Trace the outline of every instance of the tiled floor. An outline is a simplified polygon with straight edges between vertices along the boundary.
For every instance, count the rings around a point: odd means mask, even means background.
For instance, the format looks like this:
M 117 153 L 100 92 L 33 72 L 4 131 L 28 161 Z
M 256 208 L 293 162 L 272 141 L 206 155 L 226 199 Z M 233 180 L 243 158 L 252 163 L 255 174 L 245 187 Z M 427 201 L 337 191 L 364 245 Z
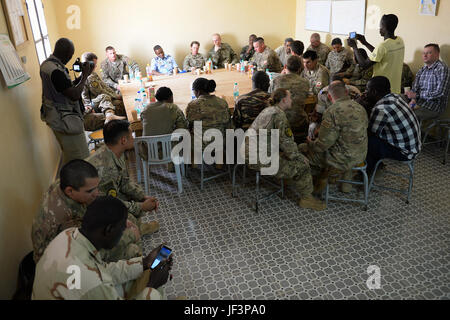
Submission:
M 165 241 L 175 252 L 174 279 L 165 286 L 168 297 L 183 295 L 192 300 L 277 299 L 450 299 L 450 164 L 442 165 L 442 150 L 429 145 L 416 162 L 415 182 L 411 204 L 406 205 L 402 196 L 388 192 L 374 191 L 370 194 L 369 211 L 363 211 L 361 205 L 336 202 L 331 202 L 326 212 L 317 212 L 298 208 L 294 191 L 289 191 L 285 200 L 276 197 L 262 205 L 258 215 L 251 207 L 254 191 L 254 181 L 239 189 L 238 198 L 231 198 L 231 181 L 227 178 L 206 183 L 204 192 L 199 189 L 199 173 L 194 172 L 190 180 L 184 178 L 184 194 L 178 196 L 174 176 L 161 167 L 153 167 L 151 179 L 151 194 L 160 200 L 160 211 L 155 215 L 162 227 L 157 234 L 145 237 L 146 252 Z M 370 290 L 366 284 L 371 274 L 367 270 L 370 265 L 379 266 L 381 274 L 381 289 Z M 392 185 L 400 183 L 397 178 L 385 178 Z

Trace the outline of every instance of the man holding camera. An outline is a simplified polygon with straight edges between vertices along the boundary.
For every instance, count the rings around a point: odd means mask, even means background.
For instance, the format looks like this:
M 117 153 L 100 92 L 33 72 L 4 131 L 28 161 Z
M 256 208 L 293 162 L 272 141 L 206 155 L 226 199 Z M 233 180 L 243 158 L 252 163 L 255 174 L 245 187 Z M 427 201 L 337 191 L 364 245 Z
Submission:
M 61 38 L 56 42 L 54 52 L 47 60 L 42 63 L 40 70 L 40 74 L 43 88 L 41 114 L 41 118 L 53 131 L 61 147 L 63 154 L 63 164 L 75 159 L 83 159 L 89 156 L 89 151 L 84 130 L 84 120 L 83 116 L 85 109 L 81 100 L 81 95 L 88 77 L 93 72 L 93 64 L 86 63 L 80 65 L 80 70 L 83 75 L 72 82 L 68 70 L 65 66 L 71 59 L 75 51 L 74 45 L 72 41 L 66 38 Z

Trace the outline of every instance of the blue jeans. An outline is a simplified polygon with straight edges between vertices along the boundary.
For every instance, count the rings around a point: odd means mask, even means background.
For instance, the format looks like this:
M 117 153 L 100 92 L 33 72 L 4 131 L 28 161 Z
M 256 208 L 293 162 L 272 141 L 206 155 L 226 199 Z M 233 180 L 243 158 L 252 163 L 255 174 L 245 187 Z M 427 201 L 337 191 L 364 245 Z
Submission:
M 391 145 L 386 141 L 379 138 L 369 133 L 368 140 L 368 152 L 366 161 L 367 163 L 367 172 L 372 173 L 375 168 L 376 164 L 379 160 L 387 158 L 396 160 L 401 161 L 406 161 L 410 160 L 401 152 L 401 150 Z

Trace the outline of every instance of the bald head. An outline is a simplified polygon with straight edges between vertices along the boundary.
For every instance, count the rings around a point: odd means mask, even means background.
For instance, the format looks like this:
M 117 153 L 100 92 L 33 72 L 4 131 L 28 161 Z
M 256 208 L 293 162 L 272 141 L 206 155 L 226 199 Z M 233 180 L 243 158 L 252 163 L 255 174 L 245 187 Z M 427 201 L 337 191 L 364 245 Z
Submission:
M 331 97 L 333 102 L 343 97 L 348 96 L 348 91 L 343 81 L 333 81 L 330 85 L 328 91 L 328 92 Z
M 53 54 L 53 55 L 59 59 L 65 64 L 67 64 L 73 56 L 75 50 L 73 42 L 69 39 L 65 38 L 61 38 L 56 42 Z

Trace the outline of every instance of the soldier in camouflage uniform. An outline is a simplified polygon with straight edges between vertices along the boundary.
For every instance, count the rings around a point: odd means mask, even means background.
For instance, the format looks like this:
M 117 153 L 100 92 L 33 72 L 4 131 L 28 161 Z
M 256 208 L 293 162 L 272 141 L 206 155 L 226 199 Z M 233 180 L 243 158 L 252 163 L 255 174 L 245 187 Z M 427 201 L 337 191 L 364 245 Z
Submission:
M 304 53 L 303 57 L 304 69 L 301 73 L 301 77 L 307 80 L 309 84 L 309 91 L 315 95 L 317 95 L 324 87 L 328 86 L 330 79 L 330 75 L 328 69 L 322 65 L 318 63 L 318 57 L 316 52 L 309 50 Z
M 91 62 L 95 65 L 94 70 L 88 78 L 83 90 L 82 95 L 83 102 L 86 108 L 84 121 L 86 131 L 95 131 L 103 128 L 105 122 L 115 120 L 126 119 L 126 112 L 121 95 L 117 93 L 103 82 L 95 71 L 98 59 L 94 53 L 87 52 L 82 55 L 81 62 Z
M 309 122 L 308 117 L 305 111 L 305 101 L 308 95 L 309 89 L 309 83 L 298 74 L 302 67 L 301 58 L 292 55 L 288 60 L 287 65 L 287 74 L 278 77 L 274 79 L 270 91 L 271 93 L 280 88 L 284 88 L 289 90 L 292 97 L 292 107 L 285 111 L 288 120 L 294 136 L 295 142 L 300 143 L 305 141 L 308 132 Z
M 412 88 L 412 87 L 414 80 L 414 75 L 411 70 L 409 66 L 405 63 L 403 63 L 402 75 L 401 82 L 401 93 L 404 93 L 404 88 L 407 87 Z
M 214 68 L 217 69 L 224 68 L 226 63 L 239 63 L 239 58 L 228 43 L 223 43 L 219 34 L 214 34 L 213 39 L 214 45 L 208 53 L 208 59 L 211 59 Z
M 351 85 L 357 87 L 360 92 L 365 92 L 368 81 L 373 77 L 373 66 L 364 69 L 357 63 L 356 56 L 355 58 L 355 68 L 352 73 L 346 72 L 344 76 L 343 80 L 347 85 Z M 365 59 L 369 58 L 368 57 L 367 53 L 364 49 L 360 48 L 358 50 L 361 55 Z
M 332 42 L 333 51 L 329 53 L 325 66 L 329 69 L 330 73 L 332 76 L 336 74 L 343 77 L 347 73 L 352 73 L 355 67 L 355 61 L 354 63 L 353 53 L 351 49 L 347 49 L 342 46 L 342 42 L 339 38 L 335 38 Z
M 157 209 L 158 203 L 155 198 L 146 196 L 142 187 L 132 181 L 129 176 L 125 161 L 125 152 L 134 149 L 134 140 L 130 125 L 126 120 L 114 120 L 107 123 L 103 129 L 105 145 L 85 160 L 97 168 L 100 179 L 99 190 L 102 195 L 108 195 L 119 198 L 124 203 L 128 210 L 137 220 L 139 229 L 142 235 L 154 233 L 159 230 L 159 224 L 155 221 L 148 223 L 144 223 L 139 220 L 144 217 L 146 213 Z
M 279 169 L 277 173 L 274 177 L 281 179 L 292 179 L 294 185 L 296 190 L 300 196 L 299 206 L 303 208 L 309 208 L 320 211 L 325 209 L 325 204 L 316 199 L 312 195 L 313 187 L 309 164 L 306 158 L 300 153 L 296 144 L 286 116 L 285 111 L 290 108 L 292 103 L 291 96 L 288 90 L 284 89 L 278 89 L 273 93 L 271 101 L 271 106 L 263 110 L 255 120 L 247 133 L 250 137 L 255 135 L 259 135 L 259 129 L 267 129 L 268 154 L 270 154 L 272 141 L 271 138 L 271 130 L 279 130 Z M 258 164 L 250 164 L 250 155 L 257 150 L 250 150 L 250 139 L 245 140 L 241 147 L 241 154 L 250 168 L 259 171 L 265 167 L 270 167 L 270 164 L 264 165 L 258 161 Z
M 263 110 L 268 106 L 268 102 L 270 98 L 270 94 L 267 93 L 270 83 L 269 77 L 266 72 L 256 71 L 253 76 L 252 81 L 253 87 L 253 91 L 247 94 L 240 96 L 236 102 L 234 110 L 233 119 L 234 125 L 236 129 L 242 128 L 245 132 L 247 130 L 259 114 Z
M 250 62 L 252 64 L 256 67 L 258 71 L 264 71 L 268 70 L 270 72 L 277 73 L 281 73 L 283 66 L 277 54 L 271 49 L 265 45 L 263 38 L 257 38 L 254 44 L 255 53 Z
M 243 47 L 240 54 L 240 60 L 245 61 L 250 61 L 253 56 L 255 52 L 253 44 L 257 38 L 257 36 L 253 34 L 249 36 L 249 45 Z
M 315 192 L 321 192 L 325 186 L 329 175 L 338 173 L 348 179 L 352 168 L 363 163 L 367 154 L 368 136 L 367 138 L 368 119 L 367 114 L 363 107 L 349 98 L 348 93 L 342 81 L 334 81 L 329 88 L 329 93 L 333 100 L 333 105 L 324 112 L 323 118 L 317 139 L 313 141 L 309 138 L 306 143 L 299 146 L 299 148 L 307 157 L 310 162 L 313 175 L 318 177 L 315 186 Z
M 311 45 L 306 49 L 308 50 L 315 51 L 317 54 L 319 60 L 318 60 L 321 65 L 325 65 L 326 61 L 327 61 L 328 55 L 331 51 L 331 50 L 328 46 L 323 43 L 321 43 L 321 39 L 319 33 L 315 33 L 311 35 L 311 40 L 310 38 Z
M 98 194 L 98 188 L 99 181 L 97 170 L 90 164 L 82 160 L 73 160 L 64 166 L 61 171 L 61 180 L 57 180 L 49 189 L 45 195 L 37 215 L 33 220 L 32 231 L 32 240 L 34 251 L 34 260 L 37 264 L 48 245 L 59 233 L 68 228 L 80 226 L 88 205 L 94 201 Z M 110 262 L 125 259 L 130 259 L 142 255 L 142 245 L 136 219 L 131 215 L 129 215 L 127 226 L 119 243 L 111 250 L 102 250 L 102 255 L 104 260 Z M 77 185 L 80 177 L 84 179 L 82 187 Z M 78 175 L 74 179 L 74 173 Z
M 138 64 L 128 57 L 124 55 L 118 55 L 113 47 L 106 47 L 106 53 L 107 57 L 101 64 L 102 78 L 105 83 L 110 87 L 116 91 L 119 91 L 119 80 L 123 79 L 123 75 L 129 75 L 130 70 L 135 74 L 140 71 Z
M 200 43 L 194 40 L 191 44 L 191 53 L 185 57 L 183 64 L 183 70 L 189 72 L 194 70 L 203 68 L 204 65 L 205 67 L 206 59 L 198 52 L 200 47 Z
M 292 55 L 291 49 L 290 47 L 294 41 L 292 38 L 289 38 L 285 39 L 284 45 L 277 48 L 275 51 L 279 57 L 281 62 L 284 67 L 287 63 L 288 58 Z
M 149 267 L 157 255 L 162 246 L 155 249 L 146 257 L 139 256 L 131 259 L 108 263 L 103 258 L 100 252 L 104 251 L 113 246 L 121 236 L 125 227 L 127 214 L 125 206 L 118 200 L 112 197 L 99 197 L 88 207 L 80 228 L 73 227 L 66 229 L 60 233 L 51 241 L 37 265 L 34 279 L 32 295 L 32 300 L 159 300 L 165 298 L 162 286 L 167 282 L 174 261 L 171 257 L 150 272 Z M 68 286 L 75 285 L 74 289 Z
M 203 149 L 210 144 L 208 142 L 203 141 L 203 135 L 209 129 L 218 129 L 225 138 L 227 129 L 232 129 L 231 116 L 228 104 L 225 100 L 214 95 L 209 94 L 215 92 L 216 84 L 214 80 L 208 80 L 204 78 L 197 78 L 193 84 L 193 88 L 194 93 L 197 98 L 189 103 L 186 110 L 186 117 L 189 123 L 189 128 L 191 134 L 195 134 L 194 129 L 194 122 L 198 121 L 202 121 L 202 135 L 201 140 L 203 143 Z M 193 135 L 192 143 L 196 137 Z

